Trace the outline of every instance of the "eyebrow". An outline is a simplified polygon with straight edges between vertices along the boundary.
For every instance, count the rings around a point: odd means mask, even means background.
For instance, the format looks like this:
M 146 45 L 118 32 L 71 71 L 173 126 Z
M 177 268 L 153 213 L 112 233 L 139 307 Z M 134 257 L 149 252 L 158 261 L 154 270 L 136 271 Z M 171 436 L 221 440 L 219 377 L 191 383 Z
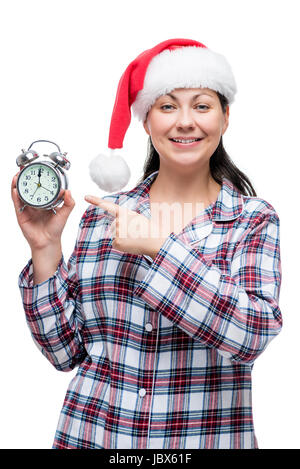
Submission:
M 197 99 L 199 97 L 205 95 L 210 97 L 214 97 L 210 94 L 206 93 L 199 93 L 201 94 L 194 95 L 192 99 L 193 101 Z M 177 96 L 172 95 L 171 93 L 167 93 L 166 96 L 169 96 L 176 101 L 177 101 L 179 100 L 175 97 Z

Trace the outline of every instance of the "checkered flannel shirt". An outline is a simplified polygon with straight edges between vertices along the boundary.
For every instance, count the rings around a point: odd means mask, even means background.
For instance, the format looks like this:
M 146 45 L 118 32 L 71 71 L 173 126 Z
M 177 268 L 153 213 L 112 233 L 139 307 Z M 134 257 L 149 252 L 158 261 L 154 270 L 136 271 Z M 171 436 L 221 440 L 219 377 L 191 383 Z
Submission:
M 112 248 L 112 239 L 107 233 L 114 217 L 98 207 L 89 206 L 81 219 L 75 247 L 67 265 L 63 257 L 54 276 L 40 284 L 33 285 L 31 259 L 20 274 L 19 281 L 27 322 L 35 343 L 56 369 L 66 372 L 78 366 L 77 373 L 70 382 L 61 411 L 53 445 L 54 449 L 75 448 L 159 448 L 163 449 L 194 448 L 257 448 L 253 422 L 251 395 L 251 373 L 254 361 L 279 332 L 282 324 L 278 303 L 281 277 L 278 216 L 272 206 L 263 199 L 241 195 L 228 180 L 224 178 L 217 201 L 200 213 L 177 234 L 173 232 L 166 238 L 155 258 L 125 253 Z M 151 218 L 149 190 L 158 170 L 132 190 L 103 197 Z

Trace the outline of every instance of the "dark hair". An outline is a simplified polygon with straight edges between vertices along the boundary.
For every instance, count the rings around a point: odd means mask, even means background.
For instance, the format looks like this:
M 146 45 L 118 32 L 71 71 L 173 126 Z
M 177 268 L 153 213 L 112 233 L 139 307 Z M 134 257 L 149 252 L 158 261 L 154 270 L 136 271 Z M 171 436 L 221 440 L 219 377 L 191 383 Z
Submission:
M 257 195 L 248 177 L 240 170 L 237 167 L 233 162 L 225 150 L 223 145 L 222 136 L 218 146 L 210 159 L 210 169 L 212 177 L 217 183 L 222 184 L 222 179 L 226 178 L 244 195 L 256 196 Z M 158 170 L 160 164 L 159 155 L 154 147 L 152 143 L 151 137 L 149 137 L 148 144 L 147 158 L 146 158 L 143 169 L 143 175 L 138 183 L 140 183 L 146 179 L 150 174 Z M 227 98 L 218 92 L 217 92 L 221 105 L 223 113 L 225 113 L 228 102 Z

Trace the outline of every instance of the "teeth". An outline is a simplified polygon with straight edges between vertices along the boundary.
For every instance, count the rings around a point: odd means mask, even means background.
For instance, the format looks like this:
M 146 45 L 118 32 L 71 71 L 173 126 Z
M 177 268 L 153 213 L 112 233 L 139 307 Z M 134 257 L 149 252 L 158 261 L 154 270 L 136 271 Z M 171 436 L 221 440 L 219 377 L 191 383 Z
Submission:
M 180 143 L 191 143 L 199 140 L 201 139 L 188 139 L 190 140 L 184 139 L 171 139 L 174 141 Z

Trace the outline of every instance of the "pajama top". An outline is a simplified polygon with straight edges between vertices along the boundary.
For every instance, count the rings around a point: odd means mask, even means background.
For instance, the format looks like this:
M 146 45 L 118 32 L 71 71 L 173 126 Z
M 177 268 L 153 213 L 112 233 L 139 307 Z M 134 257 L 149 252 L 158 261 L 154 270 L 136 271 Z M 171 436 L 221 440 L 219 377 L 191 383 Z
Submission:
M 56 272 L 51 278 L 34 286 L 31 259 L 20 274 L 19 283 L 27 322 L 36 345 L 57 370 L 68 371 L 78 366 L 77 373 L 70 382 L 60 415 L 53 445 L 55 449 L 73 448 L 102 449 L 108 448 L 167 449 L 218 448 L 257 448 L 253 422 L 251 395 L 251 373 L 254 361 L 280 331 L 282 322 L 278 303 L 281 277 L 279 237 L 279 218 L 273 207 L 263 199 L 242 195 L 225 177 L 216 202 L 197 214 L 177 235 L 173 231 L 165 240 L 155 258 L 121 252 L 113 248 L 109 229 L 114 217 L 101 208 L 90 205 L 82 217 L 74 250 L 67 264 L 62 257 Z M 102 197 L 151 218 L 149 190 L 159 171 L 155 171 L 132 190 Z

